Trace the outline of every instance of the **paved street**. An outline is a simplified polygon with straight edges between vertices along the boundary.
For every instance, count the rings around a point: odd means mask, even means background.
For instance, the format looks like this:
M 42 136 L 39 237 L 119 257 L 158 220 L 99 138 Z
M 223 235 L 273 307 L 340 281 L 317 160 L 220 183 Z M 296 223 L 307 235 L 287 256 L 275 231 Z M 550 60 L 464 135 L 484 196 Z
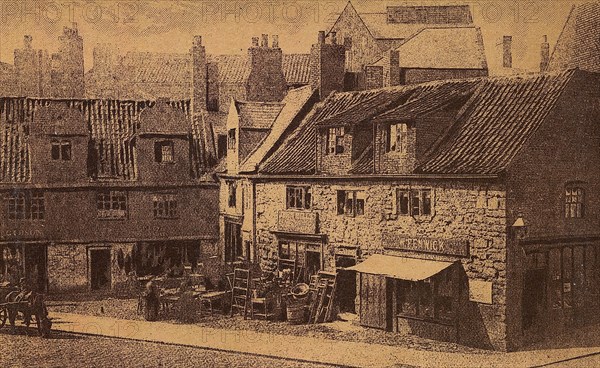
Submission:
M 109 367 L 188 367 L 193 366 L 216 367 L 328 367 L 324 365 L 319 365 L 294 361 L 261 357 L 250 355 L 224 352 L 156 343 L 141 342 L 129 340 L 54 332 L 53 339 L 42 339 L 36 336 L 26 336 L 22 328 L 16 335 L 10 334 L 8 329 L 4 328 L 0 332 L 0 367 L 6 368 L 11 367 L 56 367 L 67 368 L 92 367 L 96 368 Z

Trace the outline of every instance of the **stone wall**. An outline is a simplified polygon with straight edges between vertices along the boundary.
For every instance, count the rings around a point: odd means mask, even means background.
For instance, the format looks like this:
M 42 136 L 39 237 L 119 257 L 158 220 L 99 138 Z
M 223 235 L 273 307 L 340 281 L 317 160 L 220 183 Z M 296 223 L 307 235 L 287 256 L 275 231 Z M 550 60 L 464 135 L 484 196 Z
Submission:
M 53 244 L 47 247 L 47 265 L 48 281 L 49 285 L 48 290 L 50 293 L 61 292 L 80 292 L 88 290 L 88 279 L 87 275 L 88 271 L 86 248 L 85 244 Z
M 412 182 L 408 181 L 362 182 L 355 181 L 351 184 L 342 182 L 322 183 L 294 182 L 293 185 L 310 185 L 312 192 L 312 210 L 318 212 L 320 232 L 326 236 L 324 263 L 327 270 L 335 270 L 335 254 L 338 248 L 346 246 L 357 246 L 362 260 L 375 253 L 414 256 L 444 260 L 460 260 L 468 279 L 492 282 L 493 292 L 493 304 L 469 303 L 464 309 L 472 312 L 461 321 L 461 330 L 464 336 L 463 343 L 504 350 L 507 337 L 505 324 L 506 282 L 506 237 L 505 192 L 501 185 L 471 182 L 428 181 Z M 277 212 L 285 209 L 285 183 L 256 183 L 256 226 L 259 255 L 265 264 L 277 259 L 277 240 L 272 231 L 277 229 Z M 433 254 L 388 250 L 394 244 L 384 244 L 383 233 L 401 235 L 413 238 L 458 239 L 467 241 L 469 245 L 469 256 L 460 258 Z M 432 215 L 416 217 L 399 215 L 395 210 L 395 188 L 432 188 Z M 353 217 L 337 214 L 337 190 L 364 190 L 365 196 L 365 215 Z M 475 336 L 474 341 L 466 339 Z

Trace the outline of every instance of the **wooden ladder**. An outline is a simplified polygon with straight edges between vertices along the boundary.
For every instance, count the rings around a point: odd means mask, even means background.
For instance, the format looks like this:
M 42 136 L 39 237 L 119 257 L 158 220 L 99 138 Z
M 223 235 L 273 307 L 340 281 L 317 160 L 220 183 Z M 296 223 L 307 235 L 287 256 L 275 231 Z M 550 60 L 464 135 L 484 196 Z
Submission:
M 309 323 L 320 323 L 330 321 L 332 316 L 333 299 L 336 285 L 336 274 L 324 273 L 319 274 L 313 301 L 312 302 L 309 319 Z
M 241 314 L 243 310 L 244 319 L 246 319 L 248 315 L 248 310 L 250 299 L 250 271 L 245 269 L 235 268 L 233 275 L 232 284 L 231 317 L 236 313 Z

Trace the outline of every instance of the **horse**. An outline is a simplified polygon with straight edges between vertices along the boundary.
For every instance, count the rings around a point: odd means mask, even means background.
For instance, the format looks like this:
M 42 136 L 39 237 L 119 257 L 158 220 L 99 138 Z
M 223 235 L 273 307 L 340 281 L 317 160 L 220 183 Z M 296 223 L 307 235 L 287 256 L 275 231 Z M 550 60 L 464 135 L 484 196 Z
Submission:
M 49 337 L 52 323 L 48 317 L 48 313 L 43 294 L 32 291 L 27 292 L 11 291 L 6 297 L 9 322 L 10 322 L 13 334 L 15 331 L 15 323 L 18 313 L 21 312 L 24 318 L 24 323 L 26 327 L 27 334 L 29 334 L 28 329 L 31 323 L 32 316 L 35 316 L 38 332 L 40 336 L 45 338 Z

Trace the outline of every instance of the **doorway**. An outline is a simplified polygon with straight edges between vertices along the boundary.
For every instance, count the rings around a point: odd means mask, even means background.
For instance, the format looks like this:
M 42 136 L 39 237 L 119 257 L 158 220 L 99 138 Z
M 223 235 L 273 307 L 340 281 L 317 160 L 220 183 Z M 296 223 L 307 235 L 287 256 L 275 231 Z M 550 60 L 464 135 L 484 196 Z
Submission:
M 539 328 L 543 325 L 543 315 L 546 308 L 546 283 L 547 273 L 546 269 L 531 269 L 526 272 L 524 282 L 524 286 L 522 300 L 522 322 L 524 331 L 531 331 L 538 332 Z
M 306 267 L 306 280 L 310 280 L 310 277 L 317 274 L 321 269 L 321 253 L 313 251 L 306 251 L 306 257 L 305 261 Z
M 90 265 L 90 286 L 92 290 L 98 290 L 110 288 L 111 282 L 111 254 L 110 249 L 106 248 L 102 249 L 89 249 Z
M 25 276 L 27 280 L 27 284 L 39 292 L 46 292 L 47 278 L 46 271 L 47 247 L 44 245 L 33 244 L 24 246 L 24 254 Z

